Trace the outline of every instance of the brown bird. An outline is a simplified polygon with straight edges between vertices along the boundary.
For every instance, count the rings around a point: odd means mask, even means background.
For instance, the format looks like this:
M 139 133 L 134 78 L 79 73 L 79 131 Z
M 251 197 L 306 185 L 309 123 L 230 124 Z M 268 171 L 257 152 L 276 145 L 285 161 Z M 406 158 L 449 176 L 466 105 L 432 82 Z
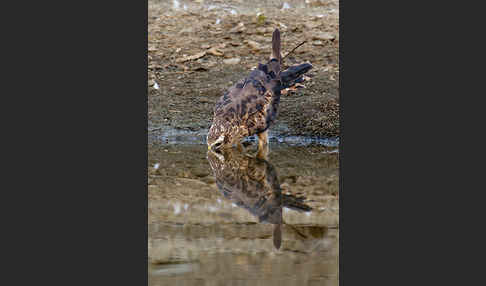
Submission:
M 214 108 L 213 121 L 207 136 L 207 141 L 208 149 L 226 149 L 232 147 L 235 143 L 241 151 L 242 148 L 241 141 L 246 137 L 256 134 L 259 138 L 258 143 L 258 148 L 259 154 L 268 152 L 268 129 L 275 121 L 280 100 L 281 90 L 293 86 L 295 83 L 303 81 L 302 75 L 312 68 L 312 64 L 306 63 L 290 67 L 281 72 L 282 59 L 281 54 L 281 43 L 279 30 L 275 29 L 272 38 L 272 53 L 269 61 L 265 64 L 259 64 L 257 68 L 250 72 L 249 76 L 229 88 L 219 100 Z

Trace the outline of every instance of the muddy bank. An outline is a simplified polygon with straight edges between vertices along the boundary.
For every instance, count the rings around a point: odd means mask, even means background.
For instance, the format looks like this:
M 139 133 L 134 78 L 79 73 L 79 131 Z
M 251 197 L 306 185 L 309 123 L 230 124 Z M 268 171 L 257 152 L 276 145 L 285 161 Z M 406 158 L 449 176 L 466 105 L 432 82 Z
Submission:
M 305 39 L 309 41 L 285 60 L 288 65 L 305 62 L 310 62 L 314 67 L 308 74 L 309 80 L 304 82 L 305 88 L 289 92 L 282 96 L 277 124 L 271 128 L 280 135 L 339 136 L 339 99 L 338 84 L 339 78 L 338 59 L 339 43 L 338 20 L 338 1 L 266 1 L 264 5 L 257 1 L 158 1 L 150 0 L 149 4 L 148 49 L 148 83 L 149 127 L 150 132 L 157 133 L 174 128 L 193 131 L 208 129 L 211 123 L 213 106 L 225 90 L 234 83 L 248 74 L 251 68 L 268 59 L 271 43 L 271 34 L 274 28 L 279 28 L 282 33 L 282 49 L 285 54 Z

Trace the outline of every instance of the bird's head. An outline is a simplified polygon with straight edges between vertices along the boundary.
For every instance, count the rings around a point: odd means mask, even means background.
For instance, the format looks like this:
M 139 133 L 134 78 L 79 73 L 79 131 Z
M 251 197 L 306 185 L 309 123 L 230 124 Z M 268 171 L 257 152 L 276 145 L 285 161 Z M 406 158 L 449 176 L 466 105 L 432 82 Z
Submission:
M 218 122 L 214 122 L 211 126 L 207 135 L 207 140 L 208 150 L 217 150 L 221 148 L 225 143 L 225 128 L 223 124 L 218 124 Z

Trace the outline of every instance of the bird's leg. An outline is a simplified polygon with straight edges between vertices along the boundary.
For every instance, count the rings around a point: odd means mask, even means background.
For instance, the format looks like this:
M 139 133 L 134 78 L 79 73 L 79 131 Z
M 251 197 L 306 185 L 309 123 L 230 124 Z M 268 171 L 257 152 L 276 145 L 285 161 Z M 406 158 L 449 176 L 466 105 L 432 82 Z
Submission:
M 267 130 L 263 132 L 258 134 L 258 146 L 257 157 L 261 158 L 266 159 L 269 150 L 268 149 L 268 132 Z

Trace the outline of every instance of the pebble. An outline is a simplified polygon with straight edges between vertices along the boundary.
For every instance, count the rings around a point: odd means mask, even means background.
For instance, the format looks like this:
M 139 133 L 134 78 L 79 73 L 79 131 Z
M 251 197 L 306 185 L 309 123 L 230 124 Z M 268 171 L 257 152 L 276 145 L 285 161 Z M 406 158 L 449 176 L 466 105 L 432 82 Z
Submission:
M 227 64 L 231 65 L 240 63 L 241 59 L 240 61 L 240 58 L 229 58 L 231 59 L 227 59 L 223 60 L 224 65 L 225 64 Z
M 328 32 L 321 32 L 323 33 L 319 33 L 313 34 L 312 39 L 315 40 L 331 40 L 335 39 L 335 36 L 332 34 Z

